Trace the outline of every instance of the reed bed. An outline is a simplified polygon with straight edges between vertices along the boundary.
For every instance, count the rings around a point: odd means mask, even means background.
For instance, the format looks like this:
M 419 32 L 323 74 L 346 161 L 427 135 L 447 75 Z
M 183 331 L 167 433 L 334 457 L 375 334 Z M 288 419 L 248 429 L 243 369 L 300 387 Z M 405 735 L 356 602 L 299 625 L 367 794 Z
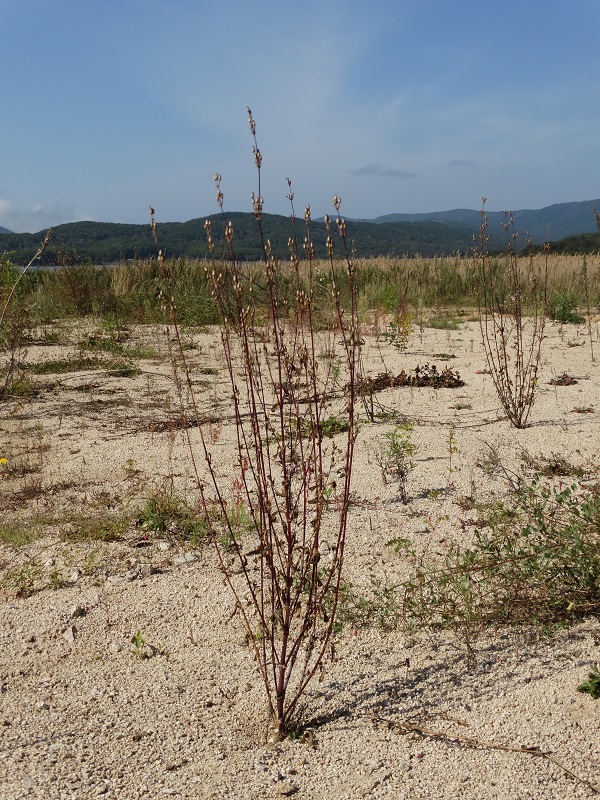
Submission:
M 164 291 L 174 298 L 181 324 L 190 325 L 214 324 L 218 319 L 207 271 L 210 262 L 187 259 L 168 259 L 162 263 L 155 259 L 123 262 L 112 266 L 80 264 L 53 269 L 41 269 L 24 277 L 27 302 L 35 321 L 42 322 L 61 317 L 114 316 L 123 324 L 160 322 L 164 319 Z M 362 315 L 370 311 L 393 313 L 404 303 L 412 311 L 438 308 L 477 309 L 474 260 L 470 257 L 449 256 L 430 259 L 418 257 L 355 259 L 357 302 Z M 600 254 L 581 256 L 551 254 L 548 258 L 548 299 L 550 307 L 563 306 L 596 313 L 600 303 Z M 525 314 L 534 299 L 533 293 L 539 276 L 545 269 L 546 257 L 543 253 L 530 256 L 521 255 L 519 261 Z M 324 259 L 314 261 L 315 313 L 327 320 L 330 294 L 330 263 Z M 497 292 L 508 296 L 510 289 L 508 257 L 490 256 L 490 268 L 493 273 Z M 284 263 L 278 285 L 283 297 L 291 302 L 295 291 L 291 267 L 286 281 Z M 242 272 L 255 287 L 260 284 L 260 264 L 249 262 L 242 265 Z M 349 288 L 343 283 L 339 287 L 342 304 L 346 305 L 350 298 Z

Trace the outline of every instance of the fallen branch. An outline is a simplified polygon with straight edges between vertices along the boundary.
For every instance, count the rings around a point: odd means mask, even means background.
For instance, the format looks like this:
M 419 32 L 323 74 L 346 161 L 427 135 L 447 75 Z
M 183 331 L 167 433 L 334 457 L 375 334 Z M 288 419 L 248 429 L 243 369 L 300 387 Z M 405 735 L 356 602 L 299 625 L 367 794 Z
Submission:
M 543 758 L 555 764 L 578 782 L 587 786 L 595 794 L 600 795 L 600 789 L 585 779 L 581 778 L 570 769 L 553 757 L 549 752 L 540 750 L 537 746 L 531 747 L 507 745 L 478 739 L 473 737 L 461 736 L 434 730 L 408 720 L 400 721 L 393 720 L 374 715 L 369 718 L 374 722 L 387 725 L 390 729 L 402 734 L 414 733 L 453 743 L 457 743 L 472 747 L 479 747 L 526 754 Z M 458 724 L 466 724 L 462 722 Z

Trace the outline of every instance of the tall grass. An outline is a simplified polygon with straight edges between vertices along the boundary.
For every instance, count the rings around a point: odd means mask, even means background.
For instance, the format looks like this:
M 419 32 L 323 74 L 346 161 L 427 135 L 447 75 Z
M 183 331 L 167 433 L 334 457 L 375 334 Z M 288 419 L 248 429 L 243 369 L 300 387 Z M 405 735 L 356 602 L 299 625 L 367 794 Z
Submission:
M 206 269 L 209 262 L 184 258 L 160 261 L 156 259 L 123 262 L 113 266 L 97 266 L 83 263 L 51 270 L 43 269 L 25 276 L 22 289 L 34 321 L 47 321 L 54 318 L 112 314 L 123 323 L 147 323 L 163 321 L 164 315 L 161 293 L 167 286 L 177 305 L 180 322 L 186 325 L 203 325 L 217 323 L 218 315 Z M 409 308 L 477 308 L 476 281 L 471 258 L 454 256 L 429 259 L 419 257 L 354 259 L 357 302 L 362 313 L 375 309 L 392 314 L 404 299 Z M 551 307 L 566 305 L 586 311 L 589 306 L 593 312 L 600 303 L 600 255 L 587 256 L 585 264 L 586 282 L 581 281 L 584 257 L 552 254 L 548 258 L 548 300 Z M 524 314 L 535 308 L 535 279 L 545 267 L 545 254 L 521 257 L 522 299 Z M 325 260 L 314 260 L 313 267 L 315 312 L 327 316 L 330 310 L 330 264 Z M 499 294 L 507 295 L 510 288 L 502 256 L 489 256 L 489 267 Z M 288 300 L 292 300 L 296 288 L 289 269 L 283 267 L 278 289 Z M 261 271 L 261 264 L 241 263 L 240 270 L 250 281 Z M 347 282 L 344 278 L 338 287 L 342 305 L 347 308 L 350 300 Z M 231 282 L 230 267 L 225 263 L 222 268 L 223 280 Z M 308 284 L 308 275 L 301 266 L 299 278 L 304 289 Z

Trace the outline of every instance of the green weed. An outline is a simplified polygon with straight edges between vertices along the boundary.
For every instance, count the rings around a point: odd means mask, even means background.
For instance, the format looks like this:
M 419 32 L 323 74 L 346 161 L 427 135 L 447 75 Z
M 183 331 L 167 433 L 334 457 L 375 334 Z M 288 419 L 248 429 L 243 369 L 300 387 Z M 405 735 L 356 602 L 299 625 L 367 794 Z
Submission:
M 17 597 L 29 597 L 35 592 L 35 584 L 42 572 L 42 566 L 34 562 L 28 562 L 10 570 L 2 577 L 2 585 L 12 590 Z
M 411 578 L 404 584 L 406 616 L 416 625 L 436 625 L 454 630 L 463 640 L 470 654 L 478 631 L 489 624 L 528 623 L 546 626 L 600 610 L 600 493 L 597 489 L 574 486 L 554 488 L 534 481 L 521 487 L 512 506 L 499 505 L 478 523 L 473 546 L 466 548 L 452 546 L 439 563 L 417 564 Z
M 554 294 L 548 302 L 546 313 L 551 320 L 564 324 L 581 324 L 585 322 L 585 318 L 576 312 L 577 303 L 577 299 L 574 293 L 564 293 L 562 294 Z
M 169 489 L 161 489 L 151 495 L 139 513 L 136 525 L 146 532 L 188 541 L 195 545 L 209 537 L 209 530 L 206 520 L 203 515 L 196 512 Z
M 577 687 L 577 691 L 590 694 L 595 699 L 600 699 L 600 664 L 596 664 L 593 669 L 588 675 L 588 680 L 583 682 Z
M 17 548 L 24 546 L 39 538 L 41 534 L 36 525 L 27 525 L 16 523 L 0 523 L 0 541 Z
M 442 316 L 438 317 L 432 317 L 425 322 L 425 327 L 435 329 L 455 331 L 460 330 L 463 323 L 463 321 L 454 317 Z
M 380 467 L 385 484 L 389 476 L 396 479 L 399 485 L 400 499 L 404 504 L 408 503 L 407 484 L 408 475 L 415 465 L 413 459 L 419 448 L 412 441 L 412 432 L 414 427 L 413 423 L 402 423 L 395 426 L 393 430 L 383 435 L 383 445 L 375 457 Z
M 65 541 L 74 542 L 99 541 L 101 542 L 120 541 L 131 524 L 130 516 L 122 514 L 114 516 L 105 516 L 93 518 L 82 518 L 71 520 L 63 529 L 61 536 Z

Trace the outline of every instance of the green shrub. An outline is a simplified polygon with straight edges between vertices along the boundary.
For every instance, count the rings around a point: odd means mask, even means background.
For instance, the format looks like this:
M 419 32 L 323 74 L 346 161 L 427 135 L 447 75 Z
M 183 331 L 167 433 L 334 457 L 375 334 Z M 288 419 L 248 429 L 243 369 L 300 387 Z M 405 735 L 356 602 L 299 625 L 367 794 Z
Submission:
M 564 293 L 562 294 L 556 294 L 549 300 L 547 308 L 547 315 L 551 320 L 565 324 L 581 324 L 585 322 L 585 318 L 576 312 L 577 303 L 577 299 L 573 293 Z
M 518 491 L 514 506 L 485 519 L 487 527 L 476 531 L 474 545 L 468 548 L 451 547 L 440 564 L 418 564 L 411 578 L 404 586 L 406 616 L 415 624 L 437 625 L 455 630 L 463 639 L 469 652 L 477 634 L 484 625 L 506 623 L 530 623 L 546 625 L 600 611 L 600 491 L 599 487 L 585 488 L 577 485 L 555 488 L 534 481 Z M 402 550 L 414 559 L 410 545 L 403 545 Z

